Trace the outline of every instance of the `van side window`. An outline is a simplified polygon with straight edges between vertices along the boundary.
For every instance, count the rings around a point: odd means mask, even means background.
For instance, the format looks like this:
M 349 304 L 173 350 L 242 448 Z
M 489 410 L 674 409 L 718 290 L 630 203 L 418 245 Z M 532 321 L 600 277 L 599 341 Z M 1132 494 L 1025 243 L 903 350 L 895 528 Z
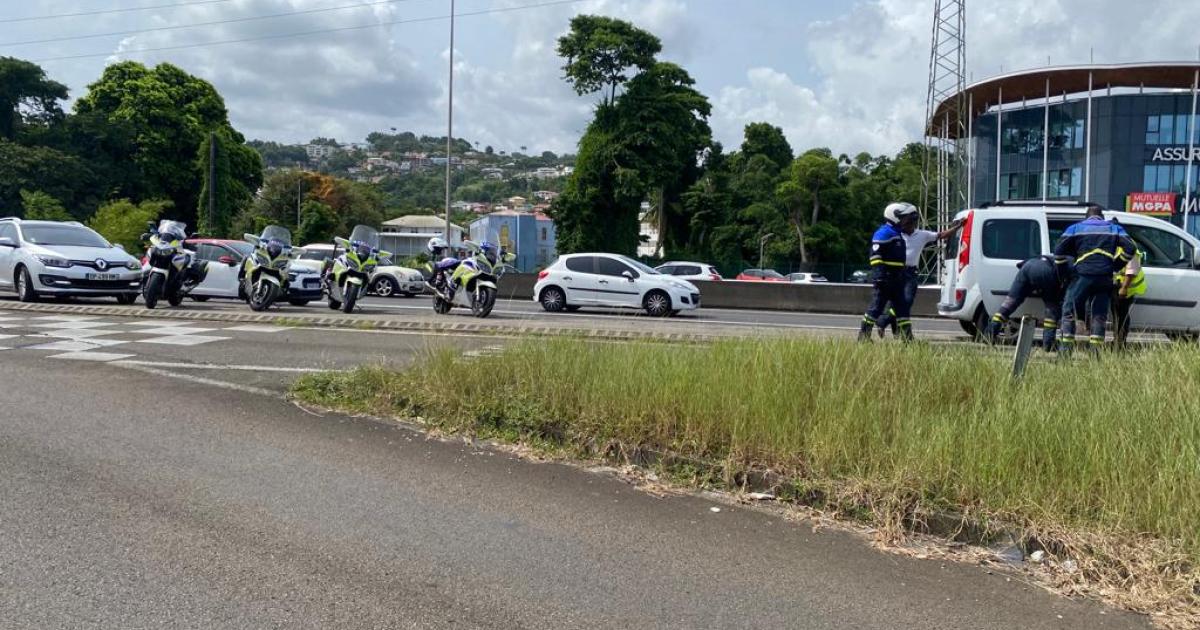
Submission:
M 1181 238 L 1167 231 L 1147 226 L 1137 225 L 1123 225 L 1144 255 L 1144 265 L 1148 267 L 1160 267 L 1189 269 L 1192 265 L 1193 249 L 1191 245 Z
M 1038 221 L 1026 219 L 989 219 L 984 222 L 982 230 L 982 250 L 984 257 L 997 259 L 1018 260 L 1025 260 L 1042 254 L 1040 227 Z

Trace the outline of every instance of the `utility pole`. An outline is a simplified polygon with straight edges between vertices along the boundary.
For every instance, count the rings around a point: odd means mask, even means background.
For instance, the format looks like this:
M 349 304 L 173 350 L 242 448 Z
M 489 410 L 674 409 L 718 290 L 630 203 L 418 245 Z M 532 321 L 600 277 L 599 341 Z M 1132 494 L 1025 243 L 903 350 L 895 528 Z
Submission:
M 215 202 L 216 184 L 215 179 L 216 171 L 215 167 L 217 138 L 215 132 L 210 132 L 210 143 L 208 177 L 208 215 L 207 226 L 209 234 L 206 236 L 220 236 L 216 233 L 215 218 Z
M 760 248 L 759 267 L 760 271 L 764 269 L 764 258 L 765 244 L 768 240 L 774 236 L 773 233 L 767 233 L 760 238 Z
M 298 181 L 297 189 L 298 187 L 296 211 L 296 221 L 297 233 L 300 230 L 301 218 L 302 190 L 303 180 L 303 173 L 302 171 Z
M 454 43 L 455 0 L 450 0 L 450 34 L 449 57 L 448 102 L 447 127 L 446 152 L 445 195 L 445 224 L 444 237 L 447 243 L 451 243 L 450 213 L 451 207 L 451 157 L 453 128 Z

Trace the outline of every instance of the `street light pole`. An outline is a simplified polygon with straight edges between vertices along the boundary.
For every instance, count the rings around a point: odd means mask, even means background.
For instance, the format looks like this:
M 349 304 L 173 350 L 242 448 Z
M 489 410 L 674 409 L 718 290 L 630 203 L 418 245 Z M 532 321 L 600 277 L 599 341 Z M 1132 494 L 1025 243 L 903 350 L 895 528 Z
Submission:
M 759 267 L 760 271 L 764 269 L 764 256 L 765 244 L 769 239 L 773 237 L 773 233 L 767 233 L 760 238 L 760 248 Z
M 453 117 L 454 50 L 455 0 L 450 0 L 450 34 L 449 57 L 448 102 L 447 127 L 445 190 L 445 224 L 444 237 L 447 243 L 451 242 L 450 214 L 451 206 L 451 161 Z

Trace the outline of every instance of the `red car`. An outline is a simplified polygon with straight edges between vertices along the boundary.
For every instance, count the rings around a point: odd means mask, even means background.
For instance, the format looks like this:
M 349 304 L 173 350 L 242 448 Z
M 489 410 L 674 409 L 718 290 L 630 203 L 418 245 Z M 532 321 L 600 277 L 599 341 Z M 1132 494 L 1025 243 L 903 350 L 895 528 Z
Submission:
M 774 270 L 768 269 L 746 269 L 737 275 L 736 280 L 743 281 L 772 282 L 788 282 L 787 278 Z

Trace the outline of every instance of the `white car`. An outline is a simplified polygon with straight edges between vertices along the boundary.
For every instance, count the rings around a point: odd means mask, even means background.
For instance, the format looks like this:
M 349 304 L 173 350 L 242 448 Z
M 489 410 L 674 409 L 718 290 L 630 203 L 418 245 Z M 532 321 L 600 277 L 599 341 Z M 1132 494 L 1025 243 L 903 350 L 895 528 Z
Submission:
M 371 275 L 369 291 L 380 297 L 394 297 L 398 295 L 411 297 L 425 292 L 425 280 L 423 275 L 415 269 L 389 264 L 379 264 Z M 341 252 L 336 252 L 333 244 L 327 243 L 305 245 L 303 248 L 305 253 L 293 263 L 293 267 L 305 267 L 320 273 L 326 261 L 331 259 Z M 390 263 L 384 259 L 383 263 Z
M 723 279 L 718 270 L 713 266 L 705 263 L 681 261 L 663 263 L 655 268 L 659 273 L 673 276 L 683 280 L 721 281 Z
M 795 272 L 786 275 L 787 280 L 794 283 L 824 283 L 829 281 L 822 275 L 815 273 L 803 272 Z
M 965 221 L 958 237 L 950 240 L 945 251 L 942 292 L 938 307 L 939 315 L 959 320 L 965 332 L 974 335 L 987 327 L 990 318 L 1005 298 L 1017 271 L 1016 263 L 1036 256 L 1052 254 L 1054 246 L 1067 227 L 1084 219 L 1086 205 L 1078 202 L 1005 201 L 963 211 L 955 217 Z M 1165 333 L 1174 339 L 1194 339 L 1200 331 L 1200 241 L 1173 225 L 1158 218 L 1122 212 L 1104 212 L 1105 218 L 1118 220 L 1143 253 L 1147 292 L 1135 299 L 1130 315 L 1134 329 Z M 1041 320 L 1043 305 L 1040 299 L 1030 297 L 1013 316 L 1013 321 L 1024 315 L 1032 315 Z
M 121 248 L 108 242 L 99 234 L 77 222 L 28 221 L 15 218 L 0 219 L 0 289 L 15 292 L 22 302 L 34 302 L 41 296 L 114 297 L 122 304 L 132 304 L 139 293 L 142 277 L 141 263 Z
M 651 316 L 671 316 L 682 310 L 694 310 L 700 306 L 700 292 L 693 283 L 667 275 L 626 256 L 602 253 L 583 253 L 560 256 L 552 265 L 539 273 L 534 289 L 534 301 L 540 303 L 545 310 L 551 312 L 575 310 L 582 306 L 620 307 L 643 309 Z

